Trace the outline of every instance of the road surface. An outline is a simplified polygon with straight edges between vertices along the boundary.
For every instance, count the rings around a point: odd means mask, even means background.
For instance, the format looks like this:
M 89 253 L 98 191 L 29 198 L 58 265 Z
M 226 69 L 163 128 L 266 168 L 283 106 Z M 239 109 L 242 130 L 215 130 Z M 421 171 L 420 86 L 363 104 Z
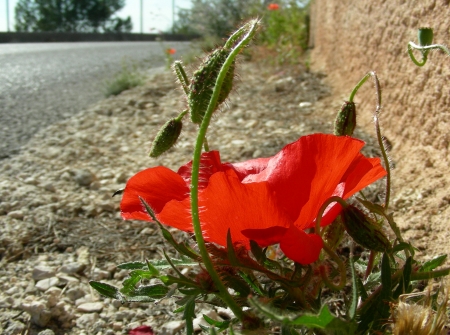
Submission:
M 180 56 L 189 49 L 190 42 L 167 42 L 163 44 L 159 42 L 80 42 L 78 43 L 36 43 L 0 44 L 0 160 L 11 156 L 19 152 L 21 146 L 31 139 L 34 134 L 41 129 L 55 122 L 71 116 L 104 97 L 105 82 L 120 70 L 123 62 L 140 65 L 143 70 L 165 66 L 164 50 L 169 47 L 177 50 L 176 56 Z

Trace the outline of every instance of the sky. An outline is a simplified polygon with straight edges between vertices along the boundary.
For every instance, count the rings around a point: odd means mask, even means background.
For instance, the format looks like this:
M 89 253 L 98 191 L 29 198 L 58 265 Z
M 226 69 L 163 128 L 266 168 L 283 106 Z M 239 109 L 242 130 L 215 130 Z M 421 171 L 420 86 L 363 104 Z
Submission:
M 142 27 L 143 33 L 156 33 L 159 31 L 166 31 L 170 29 L 172 25 L 172 1 L 175 3 L 175 20 L 176 16 L 177 10 L 181 8 L 190 8 L 191 4 L 191 0 L 142 0 L 143 8 L 143 20 Z M 139 33 L 141 32 L 140 13 L 140 6 L 141 0 L 125 0 L 126 4 L 122 10 L 116 13 L 118 16 L 124 18 L 131 15 L 133 26 L 132 32 Z M 3 32 L 7 31 L 7 20 L 6 9 L 8 4 L 9 10 L 9 21 L 10 31 L 14 31 L 14 9 L 18 0 L 0 0 L 0 32 Z

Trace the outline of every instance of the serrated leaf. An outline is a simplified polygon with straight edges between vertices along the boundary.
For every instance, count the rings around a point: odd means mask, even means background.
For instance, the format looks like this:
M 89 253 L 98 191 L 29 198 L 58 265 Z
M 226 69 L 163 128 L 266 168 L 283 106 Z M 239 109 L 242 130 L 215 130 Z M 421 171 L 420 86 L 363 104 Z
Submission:
M 170 289 L 167 286 L 159 284 L 154 284 L 156 285 L 141 286 L 137 288 L 130 294 L 128 295 L 133 296 L 145 296 L 150 297 L 155 299 L 159 299 L 165 297 L 167 293 L 168 293 Z
M 114 286 L 105 283 L 94 281 L 90 281 L 89 283 L 92 288 L 93 288 L 99 293 L 104 296 L 122 301 L 123 303 L 124 301 L 123 297 L 120 293 L 118 288 Z
M 191 266 L 197 266 L 199 261 L 195 261 L 190 259 L 173 259 L 172 257 L 171 261 L 173 265 L 178 266 L 190 267 Z M 171 266 L 170 263 L 166 260 L 158 260 L 154 261 L 149 261 L 149 262 L 155 269 L 160 270 L 164 270 L 172 267 Z
M 445 254 L 436 257 L 430 260 L 425 262 L 420 269 L 420 272 L 426 272 L 431 271 L 440 266 L 444 263 L 447 257 L 447 255 Z
M 144 207 L 146 210 L 147 214 L 151 217 L 153 221 L 159 223 L 159 221 L 157 219 L 153 210 L 142 197 L 139 196 L 139 199 L 144 206 Z
M 124 263 L 117 265 L 117 268 L 122 269 L 129 270 L 142 269 L 146 267 L 146 264 L 147 263 L 135 261 L 137 262 L 130 262 Z
M 156 299 L 146 296 L 127 296 L 126 299 L 127 302 L 154 302 L 154 301 L 158 299 Z
M 160 224 L 159 225 L 159 226 L 163 235 L 163 236 L 169 244 L 173 246 L 179 253 L 188 257 L 196 260 L 200 260 L 201 256 L 199 255 L 190 248 L 183 243 L 180 243 L 176 242 L 171 233 Z

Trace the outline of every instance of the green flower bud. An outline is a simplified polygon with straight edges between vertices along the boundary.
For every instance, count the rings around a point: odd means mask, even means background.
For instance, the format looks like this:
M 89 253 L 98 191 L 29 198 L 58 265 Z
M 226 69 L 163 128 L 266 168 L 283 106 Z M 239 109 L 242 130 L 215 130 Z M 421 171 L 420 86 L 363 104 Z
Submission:
M 153 142 L 151 147 L 149 156 L 155 158 L 159 156 L 171 148 L 176 142 L 181 132 L 182 128 L 182 118 L 178 117 L 172 119 L 165 123 L 156 136 Z
M 208 107 L 215 85 L 217 78 L 222 67 L 230 52 L 230 50 L 222 48 L 219 48 L 209 55 L 192 77 L 189 89 L 188 103 L 192 122 L 197 124 L 201 123 Z M 226 100 L 232 88 L 235 67 L 235 63 L 233 62 L 229 69 L 222 85 L 220 94 L 215 109 Z
M 337 136 L 344 136 L 346 135 L 351 136 L 353 133 L 356 126 L 356 110 L 355 103 L 351 101 L 345 101 L 337 115 L 335 121 L 335 125 L 334 134 Z
M 391 244 L 378 225 L 357 208 L 351 205 L 343 209 L 341 215 L 346 231 L 353 239 L 356 242 L 367 249 L 375 251 L 383 252 L 391 248 Z
M 421 46 L 425 46 L 432 45 L 433 39 L 433 30 L 432 28 L 424 27 L 418 29 L 418 37 L 419 45 Z

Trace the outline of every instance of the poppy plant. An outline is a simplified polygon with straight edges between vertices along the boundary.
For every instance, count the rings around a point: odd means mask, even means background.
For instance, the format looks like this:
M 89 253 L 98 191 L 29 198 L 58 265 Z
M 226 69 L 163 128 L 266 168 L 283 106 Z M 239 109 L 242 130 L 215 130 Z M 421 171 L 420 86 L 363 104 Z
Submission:
M 174 55 L 176 52 L 176 50 L 172 48 L 168 48 L 167 50 L 166 48 L 166 53 L 169 55 Z
M 268 10 L 277 10 L 279 9 L 279 5 L 275 3 L 271 3 L 267 6 Z
M 227 246 L 227 233 L 229 229 L 233 243 L 244 245 L 248 250 L 250 246 L 249 240 L 253 240 L 263 247 L 279 243 L 281 249 L 287 257 L 301 264 L 308 264 L 316 261 L 323 246 L 322 238 L 317 234 L 304 232 L 313 227 L 320 208 L 330 196 L 338 196 L 345 199 L 387 174 L 378 158 L 368 158 L 360 153 L 365 142 L 349 137 L 321 134 L 307 135 L 286 146 L 273 157 L 254 159 L 239 163 L 221 163 L 219 153 L 215 151 L 202 153 L 200 165 L 199 199 L 200 219 L 205 240 L 223 246 Z M 129 180 L 125 188 L 121 204 L 122 218 L 152 221 L 140 201 L 139 196 L 148 203 L 161 223 L 188 232 L 193 232 L 189 194 L 191 178 L 192 162 L 183 166 L 176 172 L 162 166 L 150 168 L 139 172 Z M 325 210 L 320 226 L 329 225 L 341 211 L 341 205 L 334 203 Z

